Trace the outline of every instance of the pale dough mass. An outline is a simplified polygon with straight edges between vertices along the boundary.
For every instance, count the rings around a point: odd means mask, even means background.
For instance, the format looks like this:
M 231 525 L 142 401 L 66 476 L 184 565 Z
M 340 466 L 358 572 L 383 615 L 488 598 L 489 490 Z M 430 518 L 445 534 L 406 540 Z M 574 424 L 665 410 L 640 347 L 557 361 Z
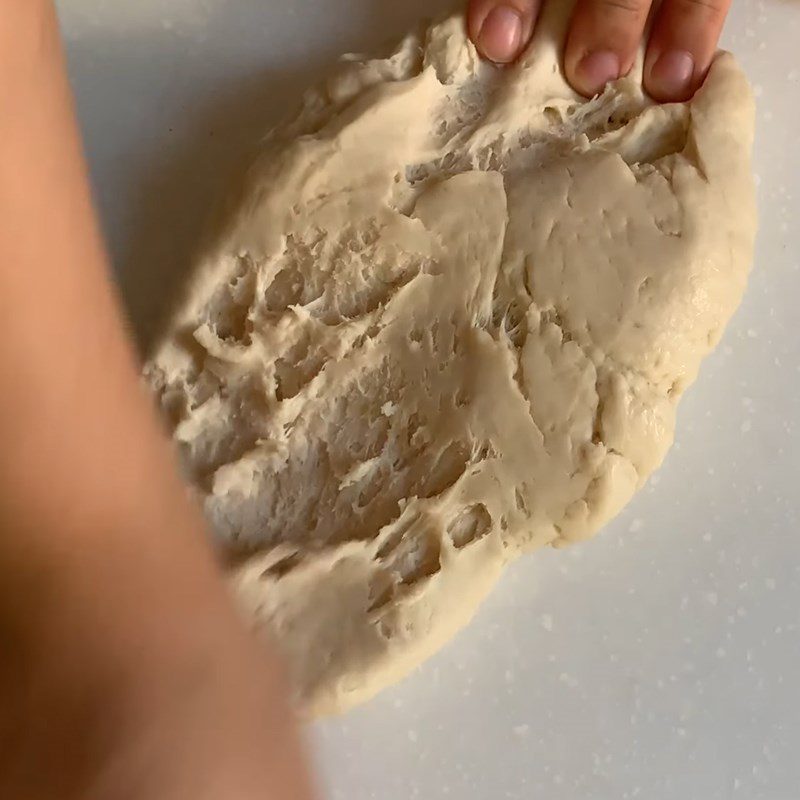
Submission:
M 617 514 L 662 460 L 672 441 L 676 406 L 742 298 L 753 249 L 755 216 L 750 154 L 754 112 L 748 83 L 731 55 L 719 55 L 701 92 L 688 104 L 655 106 L 642 94 L 641 67 L 590 102 L 572 93 L 558 68 L 566 3 L 551 4 L 529 51 L 517 66 L 501 71 L 479 61 L 459 15 L 409 37 L 388 60 L 348 59 L 326 85 L 308 95 L 299 118 L 271 134 L 237 211 L 205 259 L 169 334 L 146 369 L 174 431 L 188 475 L 198 489 L 242 606 L 257 628 L 271 632 L 289 660 L 300 704 L 314 714 L 350 707 L 406 674 L 467 623 L 508 562 L 536 548 L 584 540 Z

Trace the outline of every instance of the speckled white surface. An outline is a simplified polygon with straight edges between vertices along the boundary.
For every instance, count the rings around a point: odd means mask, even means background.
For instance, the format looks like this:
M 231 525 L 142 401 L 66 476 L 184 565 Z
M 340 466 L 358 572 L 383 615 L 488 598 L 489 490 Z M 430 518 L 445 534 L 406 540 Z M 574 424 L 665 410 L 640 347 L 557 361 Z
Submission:
M 541 553 L 514 566 L 472 626 L 413 678 L 342 720 L 327 721 L 311 730 L 325 798 L 356 800 L 503 800 L 618 800 L 639 797 L 649 800 L 797 800 L 800 794 L 800 702 L 795 684 L 800 674 L 800 489 L 800 346 L 796 309 L 800 296 L 800 96 L 800 6 L 790 0 L 736 1 L 725 43 L 736 51 L 755 83 L 760 109 L 755 167 L 760 177 L 761 234 L 750 292 L 724 342 L 681 407 L 679 441 L 663 470 L 623 516 L 597 540 L 569 551 Z M 103 218 L 132 313 L 143 336 L 201 231 L 205 212 L 291 96 L 340 51 L 373 46 L 447 0 L 303 0 L 60 0 L 74 83 Z

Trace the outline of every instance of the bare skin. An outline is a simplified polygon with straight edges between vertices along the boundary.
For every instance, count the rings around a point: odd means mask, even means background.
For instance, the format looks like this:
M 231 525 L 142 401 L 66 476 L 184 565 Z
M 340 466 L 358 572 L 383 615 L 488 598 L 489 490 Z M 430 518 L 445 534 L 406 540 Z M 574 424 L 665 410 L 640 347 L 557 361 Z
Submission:
M 149 401 L 142 388 L 98 233 L 51 0 L 0 0 L 0 272 L 0 638 L 0 797 L 27 800 L 205 800 L 257 798 L 307 800 L 312 796 L 277 660 L 250 637 L 234 611 L 206 541 L 202 519 L 188 499 Z
M 565 70 L 567 78 L 576 90 L 588 97 L 600 92 L 607 83 L 628 73 L 633 64 L 651 12 L 653 17 L 644 66 L 644 85 L 654 99 L 663 102 L 688 100 L 701 84 L 711 63 L 732 0 L 663 0 L 654 4 L 652 0 L 577 0 L 570 25 L 565 52 Z M 513 63 L 530 41 L 543 0 L 470 0 L 468 16 L 470 34 L 482 55 L 499 64 Z

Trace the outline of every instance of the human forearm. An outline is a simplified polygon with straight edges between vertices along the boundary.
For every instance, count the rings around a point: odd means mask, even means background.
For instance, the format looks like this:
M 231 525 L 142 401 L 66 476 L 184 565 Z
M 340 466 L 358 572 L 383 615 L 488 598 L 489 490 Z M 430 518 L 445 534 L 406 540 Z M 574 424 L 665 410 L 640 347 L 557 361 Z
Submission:
M 13 601 L 20 596 L 34 597 L 49 622 L 78 591 L 95 593 L 100 598 L 124 589 L 131 580 L 141 594 L 163 595 L 169 588 L 169 567 L 182 566 L 189 580 L 202 582 L 207 593 L 223 595 L 202 535 L 202 523 L 185 495 L 147 399 L 139 383 L 135 359 L 126 338 L 95 221 L 64 69 L 55 15 L 49 1 L 4 2 L 14 14 L 0 15 L 0 88 L 6 103 L 0 118 L 0 373 L 5 377 L 0 398 L 0 529 L 0 600 L 10 598 L 1 608 L 13 609 Z M 26 613 L 25 628 L 32 637 L 37 631 L 33 606 Z
M 42 0 L 6 3 L 13 12 L 0 20 L 0 89 L 5 103 L 0 119 L 0 372 L 4 377 L 0 403 L 0 427 L 6 455 L 0 462 L 0 486 L 5 487 L 5 506 L 16 501 L 15 517 L 49 512 L 88 515 L 101 512 L 101 499 L 123 504 L 129 494 L 141 499 L 137 485 L 163 456 L 153 444 L 154 423 L 136 382 L 134 359 L 119 321 L 120 317 L 95 222 L 52 7 Z M 39 497 L 35 505 L 25 502 L 33 490 Z
M 279 800 L 308 798 L 299 755 L 274 659 L 247 636 L 230 603 L 207 544 L 200 515 L 189 500 L 139 380 L 136 360 L 126 335 L 95 221 L 52 5 L 48 0 L 0 0 L 0 135 L 0 516 L 0 796 L 34 798 L 232 798 L 265 796 Z

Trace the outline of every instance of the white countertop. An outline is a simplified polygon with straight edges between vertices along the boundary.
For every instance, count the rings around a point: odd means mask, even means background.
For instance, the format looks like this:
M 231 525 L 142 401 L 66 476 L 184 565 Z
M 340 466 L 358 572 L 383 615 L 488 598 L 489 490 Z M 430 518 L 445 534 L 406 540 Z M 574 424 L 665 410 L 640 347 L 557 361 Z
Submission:
M 591 543 L 526 559 L 511 569 L 471 627 L 413 677 L 347 717 L 317 725 L 310 731 L 326 798 L 390 800 L 620 800 L 637 797 L 653 800 L 797 800 L 800 796 L 800 584 L 800 334 L 800 224 L 800 6 L 789 0 L 736 0 L 725 43 L 739 55 L 756 87 L 760 109 L 755 165 L 759 178 L 761 229 L 753 279 L 744 305 L 680 410 L 678 442 L 664 467 L 623 516 Z M 341 51 L 368 48 L 449 3 L 417 0 L 60 0 L 72 74 L 103 219 L 137 329 L 144 332 L 169 295 L 170 282 L 200 237 L 205 214 L 255 147 L 261 133 L 279 118 L 295 93 Z

